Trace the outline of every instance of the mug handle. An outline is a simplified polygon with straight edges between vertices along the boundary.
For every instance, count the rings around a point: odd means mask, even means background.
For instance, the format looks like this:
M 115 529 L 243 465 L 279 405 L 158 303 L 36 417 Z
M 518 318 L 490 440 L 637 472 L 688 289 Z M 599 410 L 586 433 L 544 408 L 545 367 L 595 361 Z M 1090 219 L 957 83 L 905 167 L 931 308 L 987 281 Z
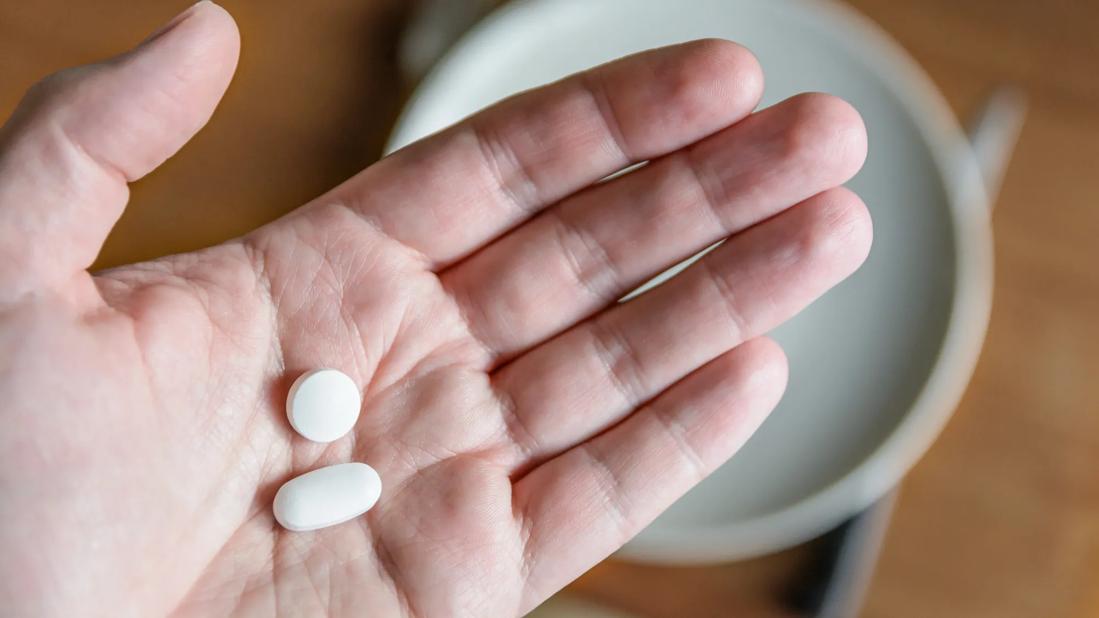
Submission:
M 982 177 L 991 209 L 1002 185 L 1004 173 L 1013 153 L 1025 118 L 1027 106 L 1025 94 L 1017 87 L 1010 85 L 999 85 L 988 95 L 966 124 L 966 133 Z

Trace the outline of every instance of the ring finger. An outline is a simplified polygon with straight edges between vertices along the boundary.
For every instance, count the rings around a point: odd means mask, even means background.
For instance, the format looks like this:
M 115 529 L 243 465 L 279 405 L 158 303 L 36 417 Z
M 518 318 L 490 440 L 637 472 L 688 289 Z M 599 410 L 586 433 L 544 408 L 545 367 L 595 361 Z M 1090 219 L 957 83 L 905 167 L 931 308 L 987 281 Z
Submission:
M 871 237 L 870 217 L 859 198 L 846 189 L 835 189 L 816 196 L 751 229 L 737 235 L 668 283 L 592 318 L 511 362 L 496 373 L 495 385 L 509 405 L 510 441 L 516 445 L 513 464 L 519 468 L 533 465 L 603 431 L 689 373 L 745 341 L 776 327 L 854 271 L 868 255 Z

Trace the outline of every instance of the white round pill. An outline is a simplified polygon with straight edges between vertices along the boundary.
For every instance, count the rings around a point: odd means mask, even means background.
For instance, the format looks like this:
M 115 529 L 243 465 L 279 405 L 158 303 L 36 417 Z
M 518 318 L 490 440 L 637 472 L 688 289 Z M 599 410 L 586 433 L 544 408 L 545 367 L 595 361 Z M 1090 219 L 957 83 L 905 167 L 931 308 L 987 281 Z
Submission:
M 369 465 L 362 463 L 346 463 L 326 467 L 311 471 L 295 478 L 282 485 L 275 496 L 273 510 L 275 518 L 284 528 L 294 531 L 308 531 L 338 524 L 354 518 L 364 513 L 374 506 L 381 494 L 381 480 L 376 471 Z
M 316 442 L 331 442 L 343 436 L 351 430 L 358 418 L 361 405 L 361 399 L 358 387 L 350 377 L 336 369 L 318 369 L 304 374 L 295 381 L 290 390 L 287 401 L 287 416 L 292 427 L 303 437 Z

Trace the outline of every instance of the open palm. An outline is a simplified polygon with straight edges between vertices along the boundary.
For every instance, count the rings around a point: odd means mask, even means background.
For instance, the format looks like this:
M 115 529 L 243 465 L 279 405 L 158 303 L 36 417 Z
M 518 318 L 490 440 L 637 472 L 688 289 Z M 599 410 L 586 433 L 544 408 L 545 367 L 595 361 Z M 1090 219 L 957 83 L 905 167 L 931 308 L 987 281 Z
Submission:
M 519 96 L 386 158 L 315 201 L 250 235 L 210 249 L 90 275 L 86 270 L 126 201 L 126 183 L 144 175 L 179 148 L 208 118 L 234 72 L 238 43 L 233 21 L 219 7 L 202 2 L 136 50 L 111 62 L 58 74 L 34 89 L 0 136 L 0 605 L 17 615 L 508 615 L 526 612 L 618 547 L 739 448 L 779 399 L 785 383 L 785 358 L 763 335 L 855 269 L 870 247 L 869 217 L 856 196 L 837 187 L 859 169 L 866 139 L 856 112 L 836 98 L 804 94 L 752 115 L 762 90 L 761 71 L 749 52 L 729 42 L 703 41 L 643 53 Z M 289 533 L 274 523 L 270 507 L 274 491 L 287 479 L 319 466 L 364 460 L 378 470 L 385 488 L 377 507 L 359 519 L 315 532 Z M 363 412 L 352 434 L 326 446 L 296 437 L 284 416 L 285 393 L 295 377 L 316 367 L 339 367 L 363 388 Z M 680 276 L 624 304 L 615 301 L 658 271 L 725 237 L 728 241 Z M 599 180 L 640 160 L 650 164 L 606 183 Z

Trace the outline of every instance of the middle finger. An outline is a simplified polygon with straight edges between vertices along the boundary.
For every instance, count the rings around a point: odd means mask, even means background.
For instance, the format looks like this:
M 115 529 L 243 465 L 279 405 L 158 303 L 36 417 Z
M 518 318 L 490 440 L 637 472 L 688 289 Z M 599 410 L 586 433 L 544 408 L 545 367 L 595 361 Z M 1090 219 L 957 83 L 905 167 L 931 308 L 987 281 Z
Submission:
M 443 274 L 443 281 L 460 304 L 477 338 L 502 362 L 599 311 L 648 278 L 714 242 L 749 227 L 817 193 L 844 183 L 858 170 L 865 158 L 866 132 L 856 111 L 839 98 L 820 94 L 805 94 L 788 99 L 693 145 L 658 160 L 644 168 L 572 196 Z

